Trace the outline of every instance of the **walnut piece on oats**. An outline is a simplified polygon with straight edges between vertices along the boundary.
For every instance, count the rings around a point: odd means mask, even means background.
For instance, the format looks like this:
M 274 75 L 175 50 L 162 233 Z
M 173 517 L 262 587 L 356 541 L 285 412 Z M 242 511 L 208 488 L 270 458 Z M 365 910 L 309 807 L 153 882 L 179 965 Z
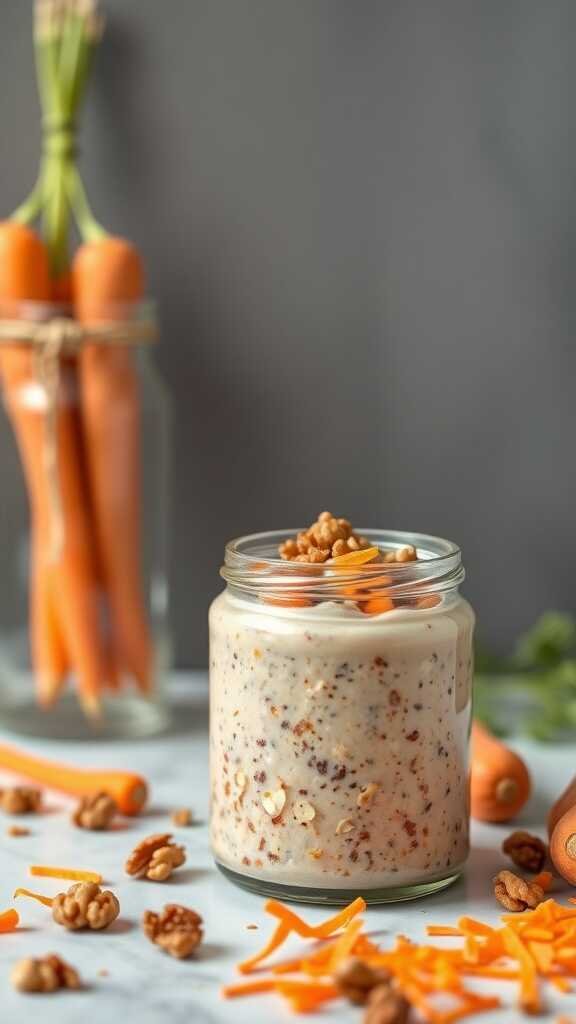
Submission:
M 510 912 L 522 912 L 528 908 L 533 909 L 539 905 L 545 898 L 544 890 L 535 883 L 524 879 L 507 870 L 502 870 L 494 879 L 494 894 L 497 900 Z
M 40 812 L 42 801 L 42 791 L 34 787 L 20 786 L 8 787 L 0 790 L 0 806 L 5 813 L 12 815 L 16 815 L 36 813 Z
M 182 959 L 188 957 L 201 943 L 203 936 L 203 920 L 195 911 L 177 904 L 166 904 L 161 914 L 146 910 L 142 919 L 142 928 L 149 939 L 175 958 Z
M 368 547 L 369 543 L 366 539 L 357 535 L 348 520 L 334 517 L 330 512 L 324 511 L 308 529 L 299 533 L 296 538 L 289 538 L 279 546 L 280 557 L 284 560 L 321 564 L 332 558 Z
M 72 821 L 77 827 L 94 831 L 107 830 L 110 826 L 114 817 L 118 812 L 118 806 L 111 796 L 103 790 L 82 798 L 72 816 Z
M 56 954 L 49 954 L 42 958 L 26 958 L 19 961 L 14 965 L 11 974 L 11 981 L 14 988 L 21 992 L 53 992 L 62 988 L 77 990 L 82 987 L 79 975 L 75 969 Z
M 172 834 L 154 834 L 141 841 L 132 852 L 125 864 L 125 869 L 127 874 L 134 877 L 145 878 L 155 881 L 164 881 L 171 875 L 175 868 L 179 867 L 185 863 L 186 855 L 184 847 L 172 843 Z
M 100 930 L 109 926 L 118 916 L 120 909 L 119 903 L 115 895 L 110 890 L 103 890 L 95 883 L 87 882 L 73 884 L 65 893 L 58 894 L 54 899 L 52 905 L 52 916 L 55 922 L 72 931 L 84 929 Z

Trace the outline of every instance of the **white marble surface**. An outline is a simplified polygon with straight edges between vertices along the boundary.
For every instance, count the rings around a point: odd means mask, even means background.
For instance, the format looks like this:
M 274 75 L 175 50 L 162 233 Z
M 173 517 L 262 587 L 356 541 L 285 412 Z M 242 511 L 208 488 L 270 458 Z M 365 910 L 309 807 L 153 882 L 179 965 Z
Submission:
M 10 905 L 13 888 L 24 884 L 53 895 L 67 883 L 28 878 L 27 867 L 33 862 L 98 869 L 121 900 L 121 918 L 103 933 L 67 933 L 52 922 L 48 911 L 34 902 L 18 901 L 23 926 L 19 933 L 0 936 L 0 1012 L 2 1021 L 36 1021 L 41 1016 L 45 1024 L 75 1024 L 79 1021 L 116 1021 L 132 1014 L 137 1024 L 207 1024 L 228 1022 L 258 1024 L 295 1019 L 274 996 L 223 1002 L 218 995 L 221 983 L 234 978 L 234 963 L 260 946 L 271 928 L 262 911 L 263 901 L 231 885 L 212 867 L 206 824 L 208 807 L 206 686 L 203 675 L 178 680 L 176 724 L 168 736 L 131 743 L 58 744 L 47 741 L 25 741 L 29 749 L 85 765 L 130 768 L 145 774 L 152 784 L 152 800 L 147 813 L 139 820 L 127 820 L 115 831 L 103 834 L 83 832 L 68 824 L 69 799 L 50 793 L 46 814 L 29 819 L 30 837 L 7 838 L 4 826 L 10 819 L 0 821 L 0 909 Z M 463 912 L 496 922 L 499 913 L 491 896 L 490 878 L 504 864 L 498 848 L 508 828 L 479 826 L 473 828 L 473 853 L 465 877 L 450 889 L 429 899 L 368 910 L 367 925 L 386 944 L 399 930 L 417 940 L 423 940 L 427 922 L 454 923 Z M 155 831 L 170 830 L 169 812 L 180 805 L 193 807 L 198 825 L 175 831 L 188 850 L 188 863 L 166 884 L 129 880 L 123 873 L 124 859 L 139 838 Z M 181 902 L 199 911 L 205 919 L 206 940 L 197 959 L 179 962 L 169 958 L 143 936 L 138 923 L 144 908 L 159 909 L 168 901 Z M 13 992 L 8 980 L 11 964 L 21 956 L 41 955 L 55 950 L 79 968 L 87 986 L 86 992 L 30 997 Z M 573 747 L 525 747 L 536 779 L 536 792 L 520 824 L 544 835 L 541 825 L 550 800 L 575 771 Z M 508 1004 L 504 1010 L 477 1018 L 485 1023 L 521 1020 L 513 1007 L 513 987 L 490 982 L 490 991 L 499 991 Z M 548 992 L 550 1020 L 559 1012 L 576 1014 L 576 997 L 564 997 Z M 317 1017 L 346 1024 L 362 1020 L 360 1011 L 341 1005 Z M 327 911 L 305 907 L 302 912 L 311 922 L 321 919 Z M 259 931 L 246 930 L 250 923 L 258 924 Z M 568 894 L 558 890 L 558 899 Z

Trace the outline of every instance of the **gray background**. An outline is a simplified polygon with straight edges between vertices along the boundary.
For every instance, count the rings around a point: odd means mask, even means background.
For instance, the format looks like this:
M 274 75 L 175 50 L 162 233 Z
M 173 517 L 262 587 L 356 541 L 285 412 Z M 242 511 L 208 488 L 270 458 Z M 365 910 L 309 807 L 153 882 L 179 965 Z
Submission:
M 576 4 L 568 0 L 193 0 L 117 0 L 108 4 L 109 24 L 88 103 L 82 140 L 85 182 L 100 217 L 138 242 L 146 254 L 151 290 L 161 303 L 163 344 L 157 358 L 175 400 L 174 501 L 172 520 L 173 617 L 180 665 L 206 662 L 206 606 L 219 587 L 217 572 L 225 539 L 240 532 L 305 523 L 325 506 L 362 524 L 438 532 L 461 542 L 469 573 L 467 591 L 478 609 L 483 636 L 501 648 L 545 606 L 575 609 L 574 466 L 576 287 Z M 0 34 L 1 196 L 7 214 L 34 178 L 39 145 L 30 37 L 31 5 L 23 0 L 2 0 Z M 7 501 L 15 470 L 0 437 L 1 487 Z

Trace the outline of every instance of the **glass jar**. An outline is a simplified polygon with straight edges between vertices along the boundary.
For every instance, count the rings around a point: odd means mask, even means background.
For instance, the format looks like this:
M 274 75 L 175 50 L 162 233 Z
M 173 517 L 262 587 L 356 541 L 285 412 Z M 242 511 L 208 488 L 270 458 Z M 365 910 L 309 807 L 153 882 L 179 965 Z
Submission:
M 217 865 L 229 879 L 254 892 L 307 902 L 343 903 L 360 894 L 369 902 L 386 902 L 422 896 L 451 884 L 463 870 L 469 847 L 468 749 L 471 707 L 473 611 L 457 590 L 464 577 L 460 551 L 454 543 L 426 535 L 366 530 L 361 532 L 384 553 L 414 544 L 418 561 L 331 568 L 278 559 L 278 545 L 287 532 L 252 535 L 229 543 L 221 573 L 228 587 L 213 603 L 210 611 L 211 795 L 211 842 Z M 379 604 L 361 599 L 379 593 Z
M 3 491 L 0 528 L 3 552 L 0 591 L 0 726 L 25 734 L 66 738 L 143 736 L 166 726 L 167 714 L 161 689 L 171 654 L 168 634 L 167 535 L 169 400 L 147 345 L 155 333 L 155 313 L 151 303 L 112 310 L 85 334 L 63 305 L 26 303 L 0 308 L 1 429 L 0 468 Z

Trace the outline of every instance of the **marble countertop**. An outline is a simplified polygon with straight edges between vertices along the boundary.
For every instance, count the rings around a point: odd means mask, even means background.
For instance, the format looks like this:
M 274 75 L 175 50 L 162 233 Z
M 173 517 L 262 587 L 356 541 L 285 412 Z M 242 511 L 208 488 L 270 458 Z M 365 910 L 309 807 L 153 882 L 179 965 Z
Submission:
M 39 1011 L 46 1024 L 77 1024 L 78 1020 L 97 1021 L 133 1016 L 137 1024 L 221 1024 L 258 1024 L 295 1019 L 274 996 L 223 1002 L 218 995 L 221 983 L 234 978 L 234 964 L 261 946 L 271 927 L 263 912 L 263 901 L 229 884 L 213 866 L 208 844 L 207 707 L 205 675 L 198 673 L 179 678 L 174 691 L 178 702 L 173 729 L 162 737 L 134 742 L 68 743 L 28 740 L 25 746 L 42 754 L 90 766 L 131 768 L 144 774 L 153 784 L 149 809 L 139 820 L 126 820 L 114 831 L 102 834 L 79 831 L 67 823 L 71 802 L 57 793 L 48 793 L 46 813 L 26 820 L 32 834 L 14 839 L 0 829 L 0 909 L 9 906 L 15 886 L 31 886 L 52 895 L 68 884 L 54 880 L 29 879 L 27 868 L 32 863 L 74 866 L 100 871 L 121 902 L 121 916 L 110 929 L 100 933 L 68 933 L 54 924 L 44 907 L 32 901 L 18 901 L 23 927 L 15 934 L 0 936 L 0 989 L 3 1020 L 24 1022 L 37 1020 Z M 463 912 L 497 922 L 498 910 L 491 895 L 490 879 L 504 864 L 498 849 L 509 828 L 474 825 L 473 851 L 465 877 L 441 894 L 411 903 L 397 903 L 367 911 L 367 928 L 385 943 L 400 931 L 416 940 L 423 940 L 427 922 L 454 923 Z M 170 812 L 178 806 L 192 807 L 197 825 L 173 831 L 188 850 L 187 864 L 164 884 L 130 880 L 123 874 L 123 860 L 139 839 L 150 833 L 171 830 Z M 205 920 L 205 941 L 195 959 L 176 962 L 146 940 L 138 924 L 144 909 L 158 909 L 171 900 L 195 908 Z M 10 965 L 20 957 L 41 955 L 56 951 L 78 968 L 87 986 L 85 992 L 35 996 L 14 993 L 9 981 Z M 542 834 L 546 807 L 574 772 L 573 746 L 524 746 L 536 779 L 536 792 L 518 825 Z M 506 1009 L 477 1018 L 486 1024 L 524 1020 L 513 1008 L 513 987 L 490 982 L 490 991 L 499 991 L 506 1003 Z M 560 1012 L 576 1016 L 576 996 L 564 997 L 549 991 L 547 997 L 550 1021 Z M 361 1021 L 361 1011 L 340 1004 L 317 1017 L 345 1024 Z M 312 922 L 322 919 L 327 911 L 305 906 L 301 912 Z M 568 894 L 560 890 L 554 893 L 560 900 Z M 0 732 L 0 740 L 15 740 Z

